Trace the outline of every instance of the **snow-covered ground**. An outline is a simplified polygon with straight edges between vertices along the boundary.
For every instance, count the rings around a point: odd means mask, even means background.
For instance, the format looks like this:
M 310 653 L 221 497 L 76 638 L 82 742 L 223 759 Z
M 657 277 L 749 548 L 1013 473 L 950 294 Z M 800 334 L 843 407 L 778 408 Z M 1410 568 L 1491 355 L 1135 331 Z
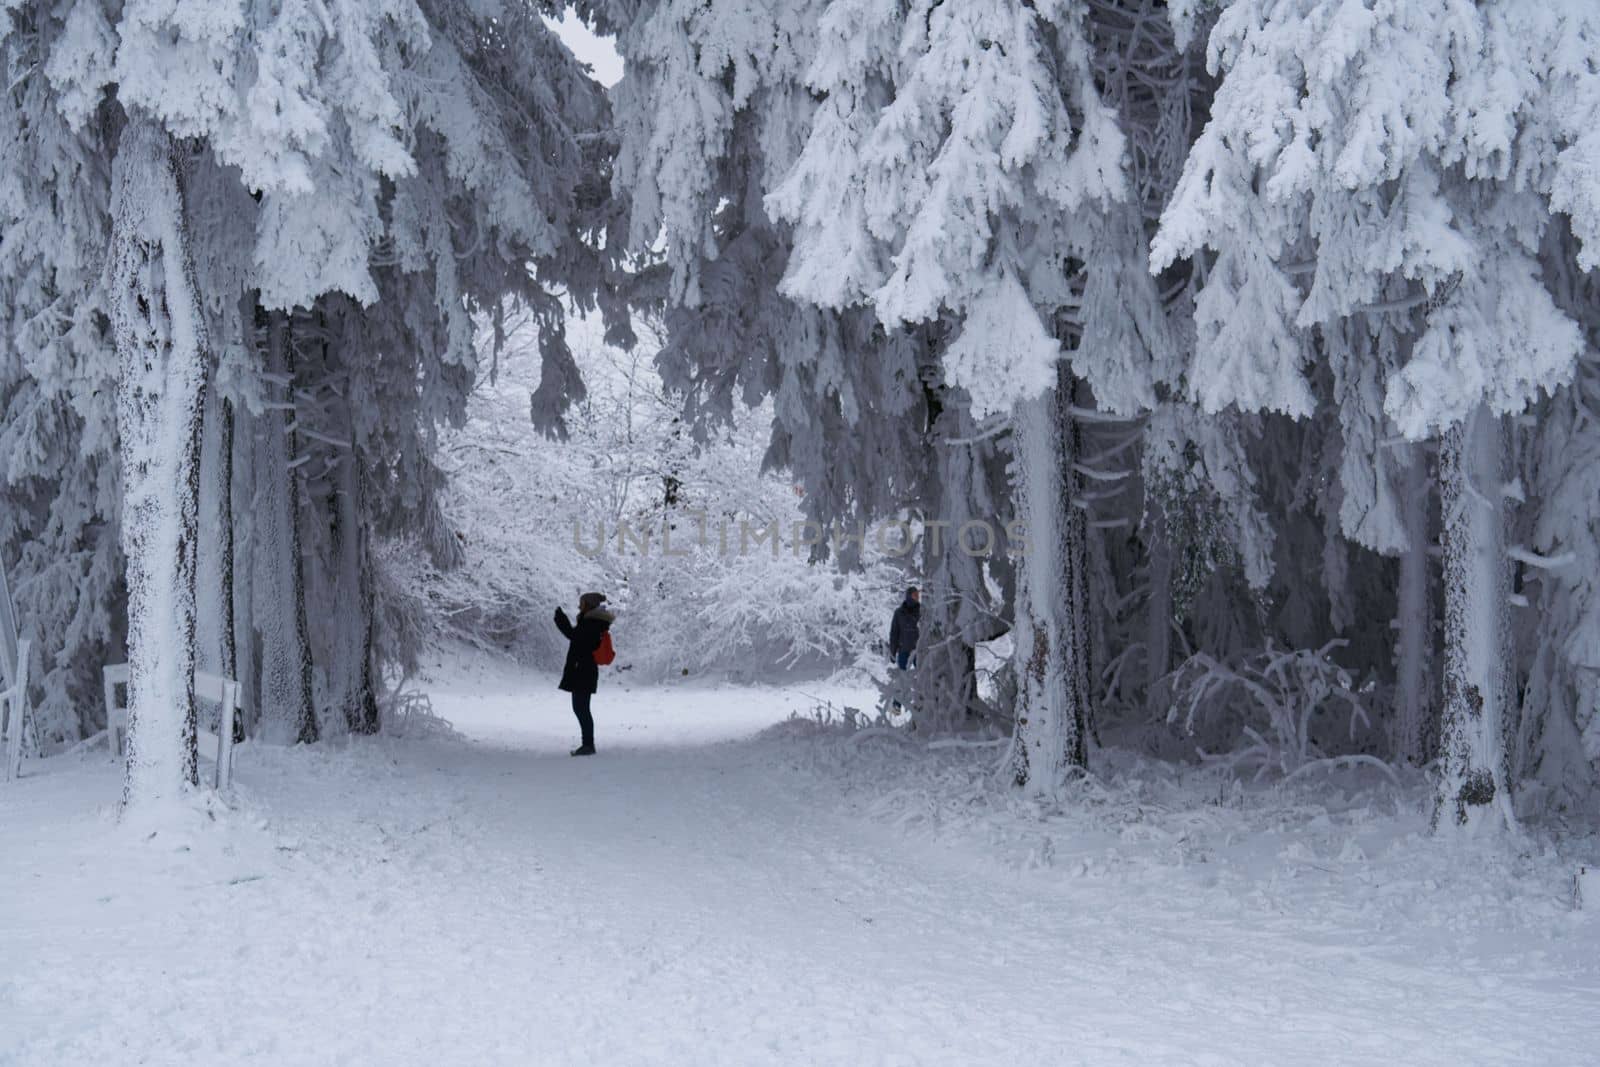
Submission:
M 1426 837 L 1417 784 L 1334 781 L 1252 791 L 1116 753 L 1101 753 L 1101 778 L 1057 810 L 1038 810 L 991 784 L 995 748 L 926 748 L 892 735 L 779 722 L 820 702 L 869 703 L 845 688 L 606 687 L 596 701 L 600 757 L 568 759 L 575 726 L 549 678 L 467 658 L 437 667 L 428 683 L 436 709 L 462 733 L 295 749 L 242 748 L 235 805 L 147 839 L 110 819 L 119 781 L 102 749 L 57 758 L 0 794 L 0 1063 L 747 1064 L 1225 1064 L 1302 1063 L 1583 1065 L 1600 1061 L 1600 910 L 1573 911 L 1568 890 L 1574 864 L 1594 842 L 1477 846 L 1453 852 Z

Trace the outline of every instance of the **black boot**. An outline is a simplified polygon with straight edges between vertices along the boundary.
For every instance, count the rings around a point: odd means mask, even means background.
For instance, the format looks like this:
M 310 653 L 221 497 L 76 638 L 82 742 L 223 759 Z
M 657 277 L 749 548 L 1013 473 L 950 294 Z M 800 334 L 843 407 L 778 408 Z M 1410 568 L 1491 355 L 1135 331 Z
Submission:
M 594 755 L 597 752 L 592 743 L 586 743 L 571 751 L 570 755 L 574 757 Z

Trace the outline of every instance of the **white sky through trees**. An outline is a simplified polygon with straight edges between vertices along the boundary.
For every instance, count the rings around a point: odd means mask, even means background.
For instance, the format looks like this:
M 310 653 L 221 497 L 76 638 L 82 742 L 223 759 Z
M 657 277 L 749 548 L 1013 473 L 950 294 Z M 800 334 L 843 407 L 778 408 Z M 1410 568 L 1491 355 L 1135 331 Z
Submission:
M 569 6 L 560 21 L 546 19 L 548 23 L 578 59 L 589 66 L 593 77 L 609 89 L 623 76 L 623 61 L 614 47 L 614 38 L 596 35 L 589 29 Z

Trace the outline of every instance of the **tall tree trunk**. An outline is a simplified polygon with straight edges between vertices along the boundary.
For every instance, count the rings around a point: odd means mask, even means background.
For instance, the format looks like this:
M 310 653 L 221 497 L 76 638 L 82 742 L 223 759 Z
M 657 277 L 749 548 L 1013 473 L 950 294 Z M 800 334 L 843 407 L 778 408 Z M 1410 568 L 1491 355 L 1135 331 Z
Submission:
M 1435 625 L 1432 590 L 1430 549 L 1432 542 L 1429 520 L 1430 485 L 1425 450 L 1421 445 L 1411 446 L 1402 506 L 1408 544 L 1400 557 L 1397 629 L 1397 754 L 1417 767 L 1431 759 L 1436 732 L 1430 681 Z
M 1025 526 L 1025 541 L 1018 561 L 1013 660 L 1017 683 L 1016 724 L 1008 762 L 1013 783 L 1037 794 L 1053 794 L 1061 787 L 1069 767 L 1086 765 L 1086 701 L 1081 691 L 1087 672 L 1077 621 L 1072 617 L 1074 557 L 1082 551 L 1073 536 L 1082 537 L 1083 523 L 1075 520 L 1067 475 L 1072 470 L 1074 434 L 1064 416 L 1059 389 L 1018 404 L 1013 417 L 1013 494 L 1017 516 Z
M 259 420 L 245 404 L 235 410 L 231 469 L 232 475 L 231 501 L 234 509 L 234 564 L 232 571 L 233 646 L 235 650 L 235 672 L 239 682 L 242 705 L 239 716 L 245 734 L 254 735 L 259 731 L 261 707 L 261 643 L 256 624 L 254 607 L 258 541 L 255 472 L 258 449 L 257 437 Z M 248 325 L 254 312 L 247 311 L 245 320 Z
M 366 510 L 366 474 L 359 461 L 359 453 L 352 436 L 352 465 L 355 469 L 356 496 L 354 512 L 358 518 L 359 558 L 359 596 L 361 608 L 362 634 L 360 647 L 361 667 L 357 717 L 350 727 L 353 732 L 375 735 L 382 726 L 377 698 L 379 676 L 376 643 L 376 589 L 369 529 L 365 522 Z
M 1503 727 L 1509 712 L 1507 677 L 1510 661 L 1508 625 L 1509 568 L 1504 551 L 1505 510 L 1501 471 L 1504 442 L 1501 421 L 1480 404 L 1465 422 L 1444 434 L 1439 462 L 1444 536 L 1445 638 L 1444 699 L 1441 722 L 1441 773 L 1434 822 L 1436 828 L 1457 827 L 1470 831 L 1485 825 L 1510 825 L 1513 819 L 1507 782 Z
M 203 411 L 200 454 L 199 531 L 196 589 L 200 641 L 196 650 L 200 668 L 227 678 L 237 679 L 234 600 L 234 542 L 232 493 L 234 420 L 233 405 L 215 386 L 215 368 L 208 386 Z M 243 716 L 235 718 L 235 740 L 242 739 Z
M 1144 531 L 1148 552 L 1148 594 L 1146 610 L 1146 709 L 1151 714 L 1165 714 L 1166 708 L 1161 705 L 1161 685 L 1170 668 L 1173 619 L 1173 558 L 1165 507 L 1158 494 L 1147 491 Z
M 1100 672 L 1095 656 L 1101 643 L 1096 641 L 1093 631 L 1091 574 L 1088 517 L 1076 467 L 1083 453 L 1081 425 L 1071 414 L 1077 392 L 1075 379 L 1064 359 L 1058 366 L 1058 422 L 1063 443 L 1061 476 L 1067 562 L 1066 617 L 1071 643 L 1066 664 L 1071 676 L 1069 690 L 1074 702 L 1071 712 L 1076 743 L 1069 753 L 1070 762 L 1079 767 L 1087 767 L 1087 744 L 1091 736 L 1098 740 L 1092 700 L 1093 680 Z
M 202 638 L 196 652 L 202 668 L 233 679 L 237 660 L 234 635 L 233 564 L 234 547 L 232 493 L 234 416 L 231 402 L 218 392 L 213 377 L 204 402 L 200 456 L 199 527 L 202 534 L 197 549 L 197 612 Z
M 279 311 L 268 312 L 266 408 L 262 416 L 256 471 L 258 514 L 256 556 L 259 566 L 253 608 L 262 643 L 261 690 L 263 735 L 276 743 L 311 743 L 319 738 L 312 688 L 312 666 L 307 628 L 299 526 L 298 480 L 291 466 L 294 437 L 288 426 L 292 409 L 293 364 L 287 316 Z
M 359 460 L 351 434 L 351 451 L 339 462 L 334 490 L 331 541 L 335 594 L 330 661 L 327 665 L 331 695 L 350 732 L 376 733 L 378 726 L 370 663 L 373 603 L 361 502 Z
M 238 675 L 234 581 L 236 567 L 235 558 L 233 467 L 235 424 L 234 406 L 230 398 L 223 397 L 220 404 L 222 424 L 219 456 L 224 466 L 220 476 L 225 493 L 222 499 L 223 514 L 221 523 L 221 576 L 224 586 L 222 601 L 221 673 L 226 677 L 237 679 Z
M 140 808 L 174 800 L 197 782 L 193 673 L 195 656 L 195 581 L 200 418 L 205 386 L 203 320 L 188 258 L 180 188 L 169 135 L 136 113 L 124 128 L 113 165 L 111 253 L 108 274 L 111 310 L 119 367 L 117 409 L 123 500 L 121 535 L 128 587 L 129 720 L 124 809 Z

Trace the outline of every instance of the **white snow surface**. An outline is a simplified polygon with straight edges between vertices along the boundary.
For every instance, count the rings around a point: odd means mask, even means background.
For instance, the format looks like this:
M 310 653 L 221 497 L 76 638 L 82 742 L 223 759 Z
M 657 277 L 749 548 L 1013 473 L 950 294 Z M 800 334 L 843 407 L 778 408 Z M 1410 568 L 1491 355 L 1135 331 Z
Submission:
M 569 759 L 576 726 L 551 677 L 464 655 L 439 662 L 427 682 L 436 709 L 461 731 L 285 749 L 243 745 L 230 804 L 194 805 L 190 825 L 136 833 L 112 818 L 121 780 L 102 747 L 30 764 L 31 776 L 0 792 L 0 1064 L 156 1063 L 607 1064 L 1594 1064 L 1600 1028 L 1600 910 L 1573 910 L 1570 888 L 1579 858 L 1596 859 L 1595 841 L 1436 842 L 1426 836 L 1422 785 L 1336 772 L 1288 787 L 1252 786 L 1115 751 L 1096 751 L 1097 775 L 1055 806 L 1000 789 L 989 772 L 1004 747 L 927 747 L 900 734 L 784 720 L 821 702 L 870 706 L 870 695 L 841 685 L 637 687 L 609 674 L 595 703 L 600 756 Z

